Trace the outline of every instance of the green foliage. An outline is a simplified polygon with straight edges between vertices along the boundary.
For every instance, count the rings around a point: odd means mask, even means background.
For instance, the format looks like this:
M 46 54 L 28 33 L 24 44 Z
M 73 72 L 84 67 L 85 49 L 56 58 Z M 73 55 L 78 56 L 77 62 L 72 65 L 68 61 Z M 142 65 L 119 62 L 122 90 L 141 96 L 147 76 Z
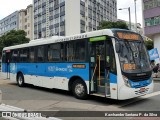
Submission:
M 11 30 L 11 31 L 4 35 L 0 37 L 0 53 L 2 51 L 3 47 L 8 47 L 9 46 L 21 44 L 30 42 L 29 41 L 29 38 L 26 38 L 26 34 L 24 30 Z
M 147 40 L 149 41 L 145 41 L 145 44 L 147 48 L 147 50 L 149 50 L 153 49 L 154 45 L 153 47 L 153 41 Z
M 127 29 L 128 29 L 128 27 L 126 23 L 121 21 L 114 22 L 106 21 L 102 21 L 98 27 L 99 31 L 101 29 L 114 28 Z

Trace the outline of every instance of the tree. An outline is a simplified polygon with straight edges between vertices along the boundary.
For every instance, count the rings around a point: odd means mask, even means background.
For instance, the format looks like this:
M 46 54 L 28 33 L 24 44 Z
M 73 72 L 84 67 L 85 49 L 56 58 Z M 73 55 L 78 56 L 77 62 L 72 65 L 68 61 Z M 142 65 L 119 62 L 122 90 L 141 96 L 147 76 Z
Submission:
M 153 49 L 153 41 L 149 40 L 144 42 L 146 43 L 145 44 L 147 48 L 147 50 L 149 50 Z
M 113 28 L 117 28 L 124 29 L 128 29 L 128 27 L 126 23 L 121 21 L 114 22 L 106 21 L 102 21 L 98 27 L 99 31 L 100 29 Z
M 26 38 L 26 34 L 24 30 L 11 30 L 11 31 L 4 35 L 0 37 L 0 53 L 2 51 L 3 47 L 8 47 L 9 46 L 21 44 L 30 42 L 29 41 L 29 38 Z

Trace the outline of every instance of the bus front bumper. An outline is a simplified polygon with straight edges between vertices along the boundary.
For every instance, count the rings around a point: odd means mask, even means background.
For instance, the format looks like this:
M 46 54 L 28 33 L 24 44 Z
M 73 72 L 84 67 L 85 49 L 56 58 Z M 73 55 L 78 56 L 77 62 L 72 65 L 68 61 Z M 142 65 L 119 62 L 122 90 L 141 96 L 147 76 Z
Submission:
M 153 91 L 154 84 L 152 80 L 151 84 L 150 84 L 147 86 L 140 88 L 130 88 L 124 85 L 121 87 L 120 88 L 118 95 L 118 99 L 121 100 L 129 99 L 142 96 L 152 93 Z

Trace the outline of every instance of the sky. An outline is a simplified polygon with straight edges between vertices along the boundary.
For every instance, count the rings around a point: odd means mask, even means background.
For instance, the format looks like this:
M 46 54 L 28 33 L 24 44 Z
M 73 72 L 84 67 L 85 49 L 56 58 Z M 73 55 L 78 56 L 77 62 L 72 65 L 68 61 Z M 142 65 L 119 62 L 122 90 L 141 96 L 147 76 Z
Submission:
M 14 12 L 21 9 L 25 9 L 30 3 L 31 5 L 33 0 L 0 0 L 0 20 Z
M 128 9 L 118 10 L 118 9 L 122 8 L 126 8 L 130 7 L 131 17 L 131 22 L 135 23 L 135 4 L 134 0 L 117 0 L 117 13 L 118 19 L 120 19 L 124 20 L 129 21 L 129 14 Z M 140 23 L 142 26 L 142 9 L 141 0 L 136 0 L 136 11 L 137 19 L 137 23 Z
M 24 9 L 25 9 L 30 3 L 31 5 L 33 0 L 0 0 L 0 20 L 17 10 Z M 122 8 L 126 8 L 130 7 L 131 9 L 131 22 L 135 22 L 135 11 L 134 0 L 117 0 L 117 9 Z M 142 15 L 141 4 L 141 0 L 137 0 L 136 4 L 137 12 L 136 11 L 137 15 L 137 23 L 141 23 L 142 25 Z M 129 13 L 127 9 L 123 9 L 125 10 L 119 10 L 117 11 L 118 19 L 120 19 L 124 20 L 129 21 Z

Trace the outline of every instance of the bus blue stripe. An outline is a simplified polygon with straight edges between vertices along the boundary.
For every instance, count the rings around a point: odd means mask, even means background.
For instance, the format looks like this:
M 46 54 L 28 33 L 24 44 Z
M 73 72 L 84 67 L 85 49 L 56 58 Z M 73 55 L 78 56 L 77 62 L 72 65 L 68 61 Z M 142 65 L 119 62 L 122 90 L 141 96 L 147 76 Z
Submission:
M 151 78 L 146 80 L 135 82 L 134 82 L 130 80 L 129 81 L 131 88 L 138 88 L 148 86 L 150 83 L 151 85 Z
M 117 75 L 116 75 L 112 73 L 110 73 L 110 83 L 117 83 Z
M 10 73 L 17 73 L 19 71 L 23 72 L 23 74 L 30 75 L 44 76 L 49 77 L 59 76 L 68 78 L 68 79 L 73 76 L 79 76 L 84 80 L 89 80 L 89 63 L 10 63 Z M 85 66 L 85 68 L 73 68 L 72 64 L 83 65 Z M 6 69 L 2 69 L 2 72 L 7 72 L 7 70 Z

